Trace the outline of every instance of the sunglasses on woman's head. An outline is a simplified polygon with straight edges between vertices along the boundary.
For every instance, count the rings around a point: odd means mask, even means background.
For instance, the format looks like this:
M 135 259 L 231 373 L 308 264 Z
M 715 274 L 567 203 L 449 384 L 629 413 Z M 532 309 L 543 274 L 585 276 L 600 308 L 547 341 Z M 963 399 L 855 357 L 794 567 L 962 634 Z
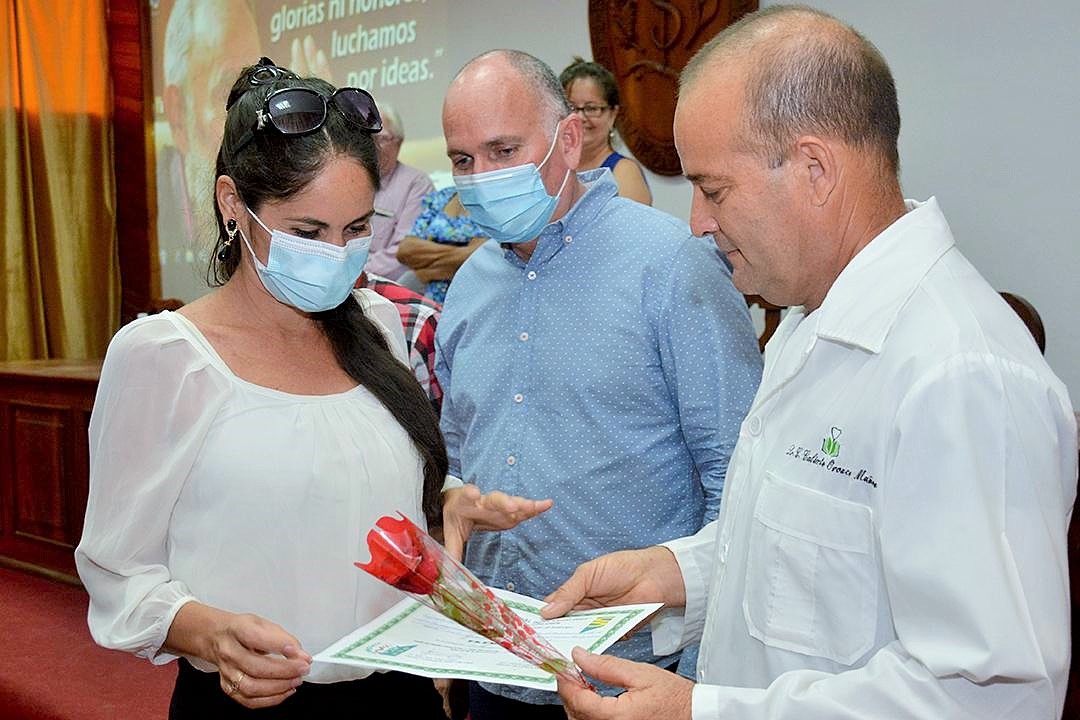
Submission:
M 362 89 L 347 87 L 338 89 L 330 98 L 310 88 L 283 88 L 269 93 L 257 115 L 256 128 L 246 130 L 232 151 L 233 157 L 254 138 L 255 131 L 264 130 L 268 125 L 284 136 L 300 136 L 316 131 L 324 125 L 328 115 L 328 106 L 332 105 L 361 132 L 378 133 L 382 128 L 381 118 L 371 95 Z
M 272 60 L 265 56 L 260 58 L 248 79 L 248 84 L 234 87 L 227 100 L 226 107 L 226 112 L 236 103 L 243 94 L 253 87 L 268 84 L 279 79 L 300 79 L 298 75 L 286 68 L 276 66 Z

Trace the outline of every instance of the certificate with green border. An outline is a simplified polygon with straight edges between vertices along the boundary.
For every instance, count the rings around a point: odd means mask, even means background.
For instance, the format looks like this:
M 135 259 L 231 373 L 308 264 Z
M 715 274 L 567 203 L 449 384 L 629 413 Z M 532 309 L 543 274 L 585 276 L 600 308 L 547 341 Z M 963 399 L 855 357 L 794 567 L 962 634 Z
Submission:
M 332 645 L 314 657 L 315 661 L 393 670 L 434 678 L 459 678 L 551 690 L 556 690 L 555 676 L 517 657 L 506 649 L 407 597 L 375 619 Z M 542 636 L 569 659 L 573 647 L 578 646 L 600 654 L 662 606 L 658 603 L 621 606 L 573 612 L 562 618 L 543 620 L 539 613 L 544 602 L 506 591 L 493 591 Z

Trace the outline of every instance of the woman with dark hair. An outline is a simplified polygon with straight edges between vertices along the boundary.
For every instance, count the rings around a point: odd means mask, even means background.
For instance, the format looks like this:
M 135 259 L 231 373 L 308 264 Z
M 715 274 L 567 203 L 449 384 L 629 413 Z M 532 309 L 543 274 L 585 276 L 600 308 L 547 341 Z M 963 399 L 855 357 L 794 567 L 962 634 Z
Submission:
M 619 153 L 613 149 L 614 128 L 619 111 L 619 94 L 615 79 L 611 72 L 600 64 L 575 56 L 572 63 L 563 70 L 559 78 L 566 96 L 573 110 L 582 116 L 584 135 L 579 172 L 604 167 L 610 169 L 618 186 L 620 195 L 651 206 L 652 196 L 641 168 L 634 160 Z
M 91 479 L 84 534 L 75 557 L 90 596 L 89 626 L 97 642 L 161 663 L 181 658 L 169 718 L 248 716 L 248 708 L 265 708 L 256 717 L 285 718 L 376 715 L 390 697 L 403 717 L 442 717 L 441 702 L 429 679 L 312 662 L 313 654 L 392 606 L 402 595 L 351 566 L 366 557 L 365 534 L 379 517 L 399 510 L 420 523 L 437 521 L 448 462 L 435 413 L 407 365 L 399 317 L 392 305 L 368 290 L 351 291 L 366 259 L 378 173 L 373 134 L 381 125 L 374 103 L 366 92 L 299 77 L 265 59 L 241 73 L 230 94 L 214 189 L 218 234 L 209 275 L 217 290 L 181 309 L 137 320 L 118 331 L 108 350 L 90 427 Z

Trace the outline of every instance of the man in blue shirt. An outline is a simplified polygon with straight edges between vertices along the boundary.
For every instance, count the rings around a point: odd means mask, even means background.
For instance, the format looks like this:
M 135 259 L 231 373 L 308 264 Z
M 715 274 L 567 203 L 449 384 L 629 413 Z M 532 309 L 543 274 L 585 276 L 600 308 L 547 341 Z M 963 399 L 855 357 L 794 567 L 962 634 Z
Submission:
M 477 521 L 474 526 L 449 525 L 445 530 L 448 548 L 457 553 L 471 532 L 500 526 L 490 520 L 494 499 L 507 495 L 552 499 L 551 510 L 504 532 L 477 532 L 468 543 L 466 563 L 487 584 L 539 598 L 555 590 L 583 560 L 618 549 L 648 546 L 695 532 L 716 515 L 729 457 L 760 378 L 761 359 L 746 304 L 712 242 L 692 236 L 686 224 L 651 207 L 620 198 L 608 169 L 576 174 L 582 146 L 582 119 L 569 109 L 554 73 L 537 58 L 514 51 L 493 51 L 468 63 L 451 84 L 444 104 L 443 125 L 459 195 L 470 216 L 493 240 L 476 251 L 454 277 L 436 336 L 437 374 L 444 391 L 442 422 L 452 473 L 473 486 L 448 491 L 446 501 Z M 556 694 L 503 685 L 470 688 L 472 720 L 500 717 L 565 717 Z M 679 657 L 654 658 L 647 631 L 614 646 L 619 656 L 672 667 Z

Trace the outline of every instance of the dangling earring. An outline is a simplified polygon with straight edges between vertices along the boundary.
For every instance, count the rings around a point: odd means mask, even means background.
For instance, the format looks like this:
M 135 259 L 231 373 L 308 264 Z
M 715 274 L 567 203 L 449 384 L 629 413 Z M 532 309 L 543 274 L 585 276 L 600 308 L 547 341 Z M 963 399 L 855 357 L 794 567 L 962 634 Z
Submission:
M 226 261 L 233 242 L 238 231 L 236 220 L 230 217 L 226 224 L 226 229 L 228 238 L 223 244 L 217 255 L 218 260 L 222 263 Z

